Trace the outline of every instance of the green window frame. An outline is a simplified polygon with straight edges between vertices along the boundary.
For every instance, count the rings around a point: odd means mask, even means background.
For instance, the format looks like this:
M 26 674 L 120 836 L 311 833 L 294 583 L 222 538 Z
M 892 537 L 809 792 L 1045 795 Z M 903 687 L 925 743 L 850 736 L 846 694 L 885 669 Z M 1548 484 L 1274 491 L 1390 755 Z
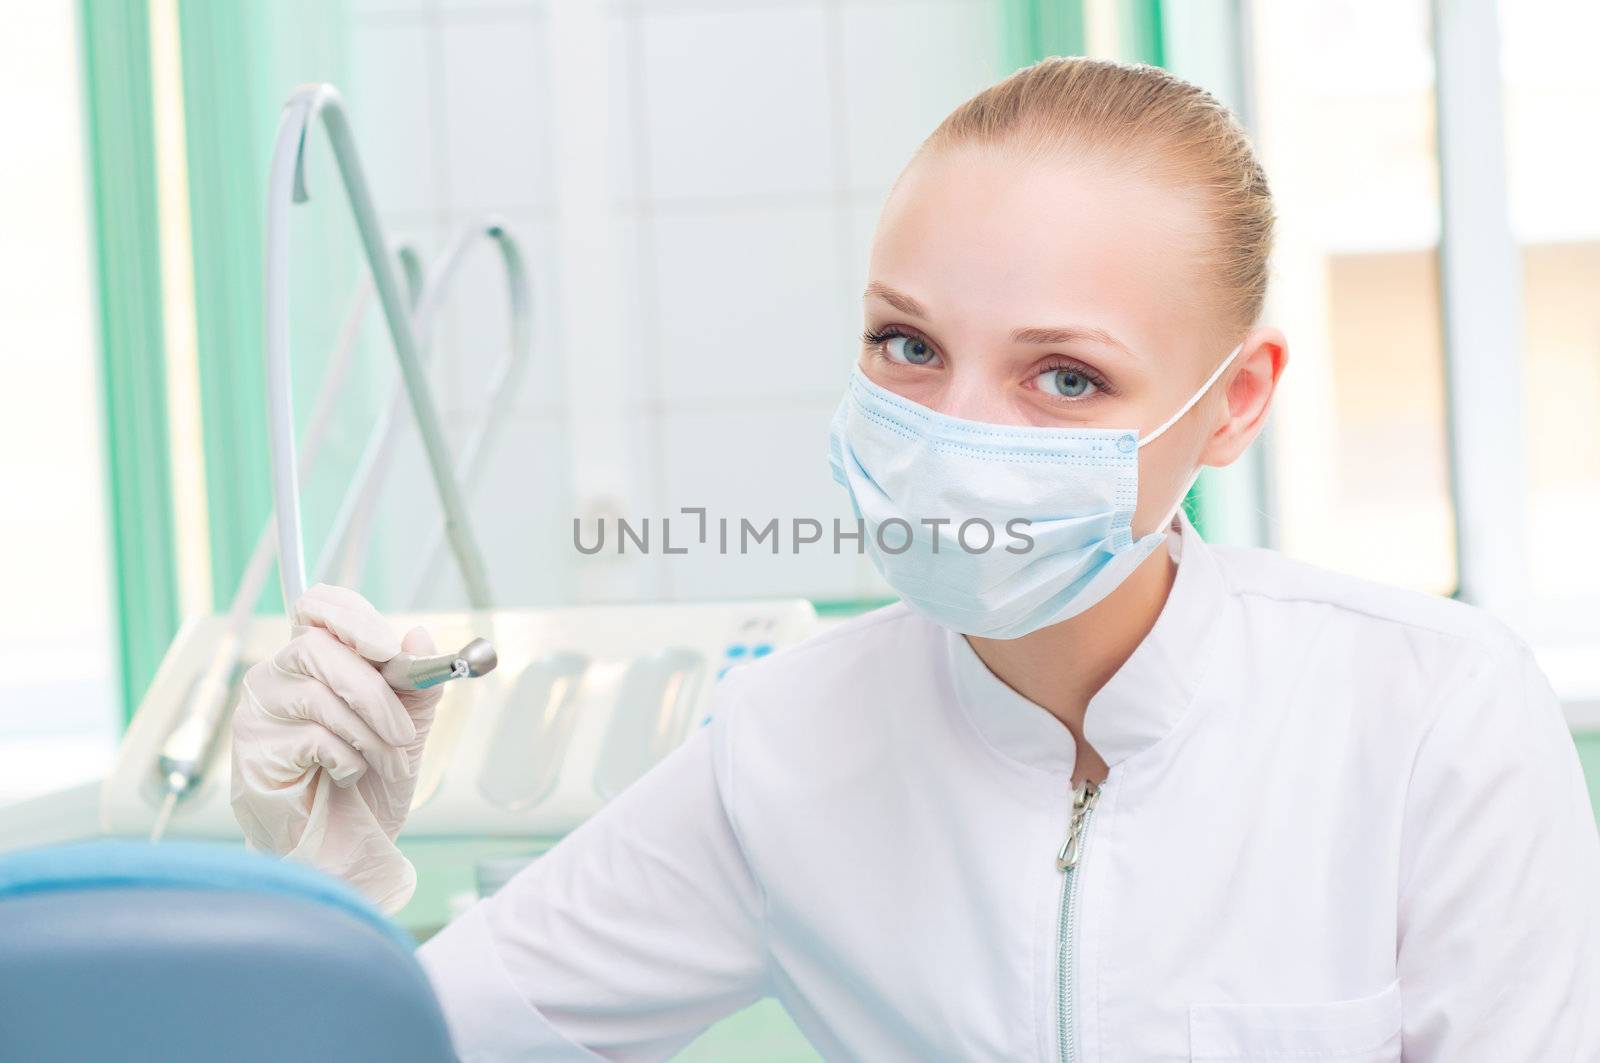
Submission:
M 264 402 L 261 264 L 266 161 L 282 93 L 299 80 L 340 76 L 345 70 L 344 5 L 336 0 L 288 0 L 268 5 L 251 0 L 178 0 L 202 426 L 214 608 L 226 607 L 270 510 Z M 168 404 L 150 2 L 146 0 L 78 0 L 90 222 L 97 293 L 109 532 L 122 717 L 130 719 L 179 630 L 182 617 Z M 310 335 L 325 327 L 326 314 L 314 299 L 305 314 Z
M 85 105 L 85 135 L 98 314 L 112 580 L 118 640 L 118 684 L 125 719 L 131 716 L 177 631 L 180 618 L 168 428 L 166 374 L 148 6 L 145 0 L 79 0 L 80 36 Z
M 1086 24 L 1083 0 L 1003 0 L 1001 7 L 1003 21 L 1001 57 L 1003 68 L 999 73 L 1002 77 L 1050 55 L 1071 55 L 1084 54 L 1086 47 Z
M 254 91 L 266 29 L 265 5 L 237 0 L 178 0 L 194 272 L 195 310 L 214 608 L 226 610 L 271 507 L 267 456 L 261 275 L 265 197 L 265 142 Z
M 195 307 L 214 609 L 227 609 L 272 508 L 267 440 L 262 267 L 268 166 L 284 99 L 297 84 L 327 80 L 344 89 L 349 66 L 348 13 L 342 0 L 178 0 L 195 286 Z M 305 239 L 297 252 L 294 333 L 296 392 L 319 385 L 319 356 L 334 333 L 359 262 L 353 228 L 330 195 L 325 199 L 338 219 Z M 308 486 L 307 541 L 314 547 L 341 486 L 325 479 Z M 359 444 L 336 432 L 324 448 L 330 468 L 349 467 Z M 262 612 L 281 612 L 277 580 L 269 580 L 256 609 Z M 357 375 L 372 368 L 358 363 Z M 304 394 L 296 409 L 307 408 Z

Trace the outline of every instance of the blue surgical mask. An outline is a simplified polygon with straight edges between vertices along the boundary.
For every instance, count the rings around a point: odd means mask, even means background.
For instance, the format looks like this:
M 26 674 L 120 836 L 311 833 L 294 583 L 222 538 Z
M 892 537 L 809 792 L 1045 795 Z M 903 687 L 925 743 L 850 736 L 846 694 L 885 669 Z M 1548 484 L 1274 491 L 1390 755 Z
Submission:
M 939 623 L 968 635 L 1012 639 L 1077 615 L 1106 597 L 1161 543 L 1194 475 L 1155 530 L 1135 540 L 1130 526 L 1138 501 L 1138 451 L 1165 432 L 1203 397 L 1243 347 L 1232 350 L 1203 385 L 1164 423 L 1141 439 L 1136 429 L 1016 426 L 978 422 L 943 415 L 876 385 L 856 366 L 831 425 L 830 456 L 834 478 L 846 487 L 865 528 L 865 547 L 883 578 L 909 605 Z

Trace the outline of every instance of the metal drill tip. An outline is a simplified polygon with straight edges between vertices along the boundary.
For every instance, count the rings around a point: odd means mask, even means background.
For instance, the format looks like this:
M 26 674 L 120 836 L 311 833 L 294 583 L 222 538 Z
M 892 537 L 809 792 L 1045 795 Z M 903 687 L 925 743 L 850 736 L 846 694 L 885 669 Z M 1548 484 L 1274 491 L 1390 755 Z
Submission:
M 395 690 L 416 690 L 427 689 L 447 681 L 482 676 L 495 668 L 498 662 L 496 651 L 486 639 L 475 638 L 457 651 L 424 656 L 403 652 L 381 665 L 379 671 L 387 683 Z
M 490 642 L 482 638 L 475 638 L 458 651 L 457 657 L 466 663 L 468 677 L 482 676 L 495 669 L 498 663 L 497 653 Z

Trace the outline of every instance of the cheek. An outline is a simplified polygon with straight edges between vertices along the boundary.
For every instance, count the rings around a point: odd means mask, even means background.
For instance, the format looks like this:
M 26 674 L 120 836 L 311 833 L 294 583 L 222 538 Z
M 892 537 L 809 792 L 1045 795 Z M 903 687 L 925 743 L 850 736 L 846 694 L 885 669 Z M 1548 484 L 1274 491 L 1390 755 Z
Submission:
M 1156 529 L 1156 525 L 1177 502 L 1196 466 L 1196 442 L 1185 424 L 1175 425 L 1159 438 L 1140 450 L 1138 498 L 1132 527 L 1135 539 Z

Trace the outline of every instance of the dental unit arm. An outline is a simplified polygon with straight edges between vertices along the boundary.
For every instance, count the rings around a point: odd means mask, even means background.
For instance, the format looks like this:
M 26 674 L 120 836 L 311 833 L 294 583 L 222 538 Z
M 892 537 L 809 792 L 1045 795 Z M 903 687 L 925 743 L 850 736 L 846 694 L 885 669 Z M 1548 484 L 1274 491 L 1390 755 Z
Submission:
M 495 239 L 506 271 L 511 317 L 510 345 L 491 374 L 486 414 L 477 424 L 474 432 L 462 448 L 462 464 L 466 488 L 472 492 L 483 474 L 487 458 L 502 426 L 509 421 L 518 388 L 530 362 L 533 343 L 531 302 L 525 265 L 518 245 L 501 227 L 489 234 Z M 445 544 L 442 529 L 435 527 L 431 542 L 423 549 L 419 580 L 409 600 L 414 607 L 423 601 L 439 569 Z
M 326 130 L 374 281 L 445 520 L 446 537 L 455 554 L 473 607 L 486 610 L 491 604 L 481 554 L 474 539 L 456 473 L 450 461 L 437 409 L 424 373 L 415 328 L 401 294 L 341 98 L 330 84 L 301 87 L 286 102 L 275 145 L 269 180 L 265 265 L 266 375 L 270 445 L 281 587 L 287 611 L 306 589 L 305 565 L 294 441 L 292 379 L 289 351 L 289 239 L 287 209 L 310 198 L 306 181 L 306 141 L 318 117 Z
M 401 366 L 401 382 L 418 419 L 446 515 L 445 526 L 475 606 L 487 608 L 487 591 L 464 511 L 457 506 L 452 517 L 451 497 L 460 500 L 447 463 L 443 479 L 434 458 L 443 445 L 425 376 L 406 372 L 408 361 L 418 362 L 438 308 L 454 280 L 465 243 L 481 230 L 497 241 L 507 265 L 511 297 L 513 350 L 500 376 L 527 359 L 528 294 L 519 247 L 501 223 L 493 219 L 469 226 L 454 240 L 440 265 L 423 280 L 418 254 L 407 244 L 396 250 L 406 281 L 409 306 L 395 311 L 396 286 L 389 258 L 372 250 L 384 245 L 338 97 L 330 85 L 298 90 L 287 103 L 274 156 L 268 216 L 267 352 L 275 514 L 264 530 L 230 605 L 227 629 L 207 667 L 191 688 L 178 722 L 162 744 L 156 766 L 166 793 L 150 837 L 159 841 L 176 803 L 196 789 L 220 737 L 240 656 L 242 632 L 269 574 L 275 530 L 286 612 L 304 589 L 303 545 L 299 531 L 298 474 L 295 469 L 287 344 L 287 222 L 283 215 L 284 200 L 305 201 L 304 141 L 315 116 L 323 114 L 367 254 L 372 284 L 378 289 Z M 495 668 L 496 654 L 489 642 L 477 638 L 457 653 L 424 658 L 401 654 L 382 669 L 385 679 L 398 689 L 416 689 L 452 679 L 480 676 Z M 372 292 L 363 287 L 345 322 L 300 449 L 307 473 L 313 467 L 336 399 L 348 374 L 361 319 Z M 398 415 L 400 385 L 385 408 L 389 416 L 374 429 L 367 451 L 390 434 Z M 473 447 L 462 465 L 472 469 L 477 450 Z M 346 508 L 363 493 L 355 488 L 347 495 Z M 292 176 L 292 187 L 284 188 L 285 174 Z M 292 151 L 293 170 L 285 163 Z
M 484 237 L 496 245 L 504 271 L 509 305 L 510 344 L 491 374 L 486 413 L 464 446 L 458 463 L 464 487 L 470 496 L 480 479 L 496 433 L 509 418 L 511 404 L 532 355 L 532 317 L 530 287 L 520 244 L 500 220 L 490 218 L 463 227 L 446 247 L 420 299 L 417 317 L 419 342 L 427 349 L 433 312 L 446 295 L 450 283 L 475 238 Z M 351 586 L 359 583 L 377 503 L 395 453 L 404 395 L 396 384 L 351 478 L 357 489 L 349 493 L 334 520 L 327 545 L 318 561 L 316 581 Z M 444 543 L 437 528 L 432 539 L 421 555 L 424 559 L 417 587 L 408 600 L 415 607 L 430 576 L 436 572 Z
M 230 693 L 240 657 L 243 630 L 270 574 L 275 545 L 274 524 L 270 516 L 258 538 L 229 606 L 226 629 L 209 663 L 190 689 L 177 724 L 162 744 L 156 764 L 166 795 L 150 838 L 160 840 L 174 805 L 192 793 L 199 784 L 215 750 L 230 704 Z M 307 474 L 315 467 L 337 400 L 348 378 L 363 319 L 373 293 L 370 279 L 359 287 L 342 324 L 301 444 L 301 460 Z M 425 287 L 419 255 L 411 243 L 401 242 L 394 250 L 404 272 L 410 301 L 415 307 Z
M 396 630 L 425 626 L 443 652 L 401 656 L 376 666 L 395 687 L 443 683 L 406 817 L 406 835 L 427 868 L 479 861 L 479 890 L 484 889 L 483 858 L 538 849 L 576 828 L 709 720 L 722 676 L 810 636 L 822 622 L 805 599 L 405 609 L 410 580 L 438 575 L 437 558 L 407 551 L 409 567 L 389 577 Z M 289 435 L 286 272 L 289 268 L 282 227 L 291 195 L 304 192 L 299 154 L 317 117 L 328 123 L 348 186 L 360 173 L 332 92 L 310 87 L 290 100 L 274 162 L 269 304 L 272 339 L 274 484 L 286 522 L 270 524 L 227 609 L 186 617 L 144 692 L 104 777 L 0 809 L 0 847 L 42 845 L 99 836 L 146 836 L 159 815 L 156 833 L 237 845 L 241 828 L 231 806 L 230 761 L 224 737 L 243 668 L 279 652 L 285 642 L 285 617 L 256 612 L 277 551 L 283 550 L 291 602 L 304 572 L 297 501 L 292 494 L 300 469 L 285 469 L 282 454 L 292 446 L 303 469 L 313 468 L 322 418 L 311 409 L 298 443 Z M 436 256 L 421 283 L 415 254 L 402 251 L 365 266 L 386 287 L 390 332 L 419 359 L 427 346 L 430 312 L 449 283 L 439 278 L 455 254 Z M 416 548 L 442 543 L 455 558 L 476 556 L 458 510 L 449 504 L 445 533 L 428 538 L 428 524 L 410 520 Z M 450 456 L 462 489 L 473 484 L 500 416 L 475 441 L 465 431 Z M 526 281 L 512 282 L 511 358 L 528 352 Z M 509 277 L 520 277 L 521 258 L 503 228 L 485 218 L 473 232 L 496 240 Z M 504 361 L 494 376 L 491 409 L 505 410 L 522 366 Z M 330 344 L 321 388 L 348 392 L 358 378 L 355 367 L 342 385 L 336 349 Z M 409 926 L 435 926 L 449 916 L 442 895 L 414 910 Z M 370 207 L 357 212 L 366 256 L 376 247 Z M 391 473 L 409 493 L 430 490 L 397 463 Z M 338 425 L 330 425 L 317 482 L 324 480 Z M 408 391 L 411 407 L 431 408 L 427 392 Z M 435 482 L 436 496 L 450 500 L 450 486 Z M 353 206 L 365 200 L 360 187 L 349 189 Z M 465 585 L 482 589 L 469 564 Z M 473 641 L 492 632 L 494 647 Z M 403 293 L 409 276 L 415 309 Z M 360 328 L 353 308 L 349 332 Z

